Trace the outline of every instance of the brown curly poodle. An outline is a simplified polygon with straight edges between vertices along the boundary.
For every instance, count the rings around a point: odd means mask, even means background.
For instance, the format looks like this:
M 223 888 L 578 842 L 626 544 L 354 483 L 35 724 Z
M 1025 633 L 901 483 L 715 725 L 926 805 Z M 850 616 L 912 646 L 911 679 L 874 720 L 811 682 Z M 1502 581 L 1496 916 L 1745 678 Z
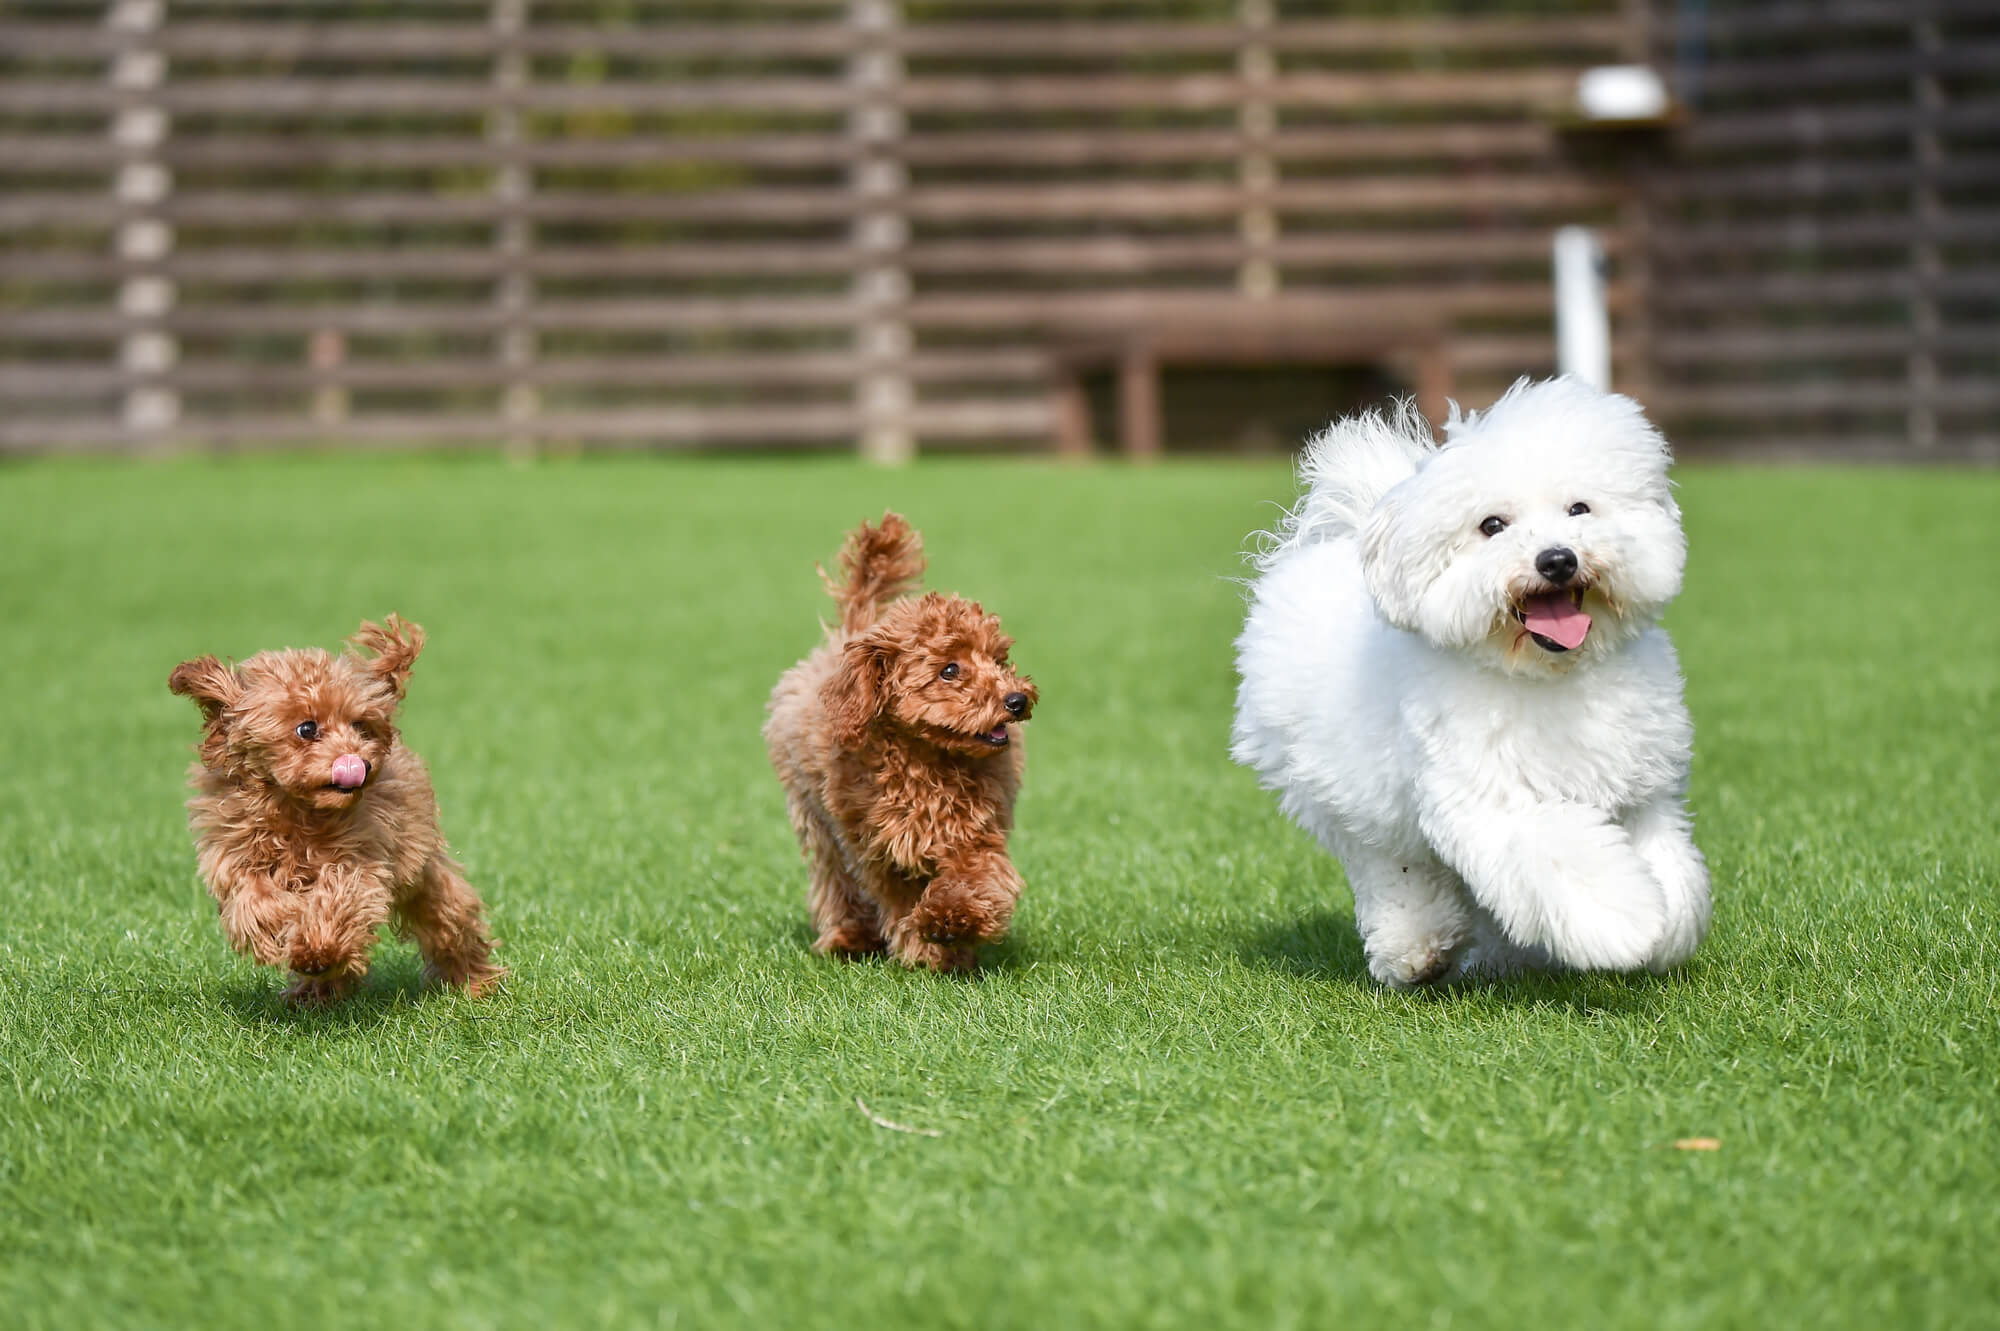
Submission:
M 840 556 L 841 580 L 824 579 L 840 610 L 840 621 L 818 648 L 782 676 L 771 696 L 763 738 L 787 795 L 790 818 L 810 867 L 809 902 L 821 952 L 854 956 L 888 950 L 905 965 L 960 972 L 976 965 L 976 945 L 1004 937 L 1022 884 L 1006 852 L 1024 761 L 1020 728 L 1038 698 L 1034 684 L 1007 661 L 1012 641 L 977 603 L 936 593 L 901 599 L 925 569 L 920 536 L 894 512 L 852 532 Z
M 339 657 L 317 649 L 264 651 L 233 667 L 209 655 L 175 667 L 168 687 L 200 705 L 205 727 L 189 780 L 199 793 L 188 804 L 201 869 L 232 946 L 263 964 L 289 967 L 295 975 L 285 997 L 297 1002 L 328 1002 L 350 994 L 366 972 L 377 928 L 393 916 L 400 932 L 415 939 L 431 976 L 478 995 L 493 989 L 504 971 L 492 962 L 481 902 L 447 851 L 427 770 L 400 741 L 394 719 L 424 639 L 421 628 L 390 614 L 384 626 L 364 622 Z

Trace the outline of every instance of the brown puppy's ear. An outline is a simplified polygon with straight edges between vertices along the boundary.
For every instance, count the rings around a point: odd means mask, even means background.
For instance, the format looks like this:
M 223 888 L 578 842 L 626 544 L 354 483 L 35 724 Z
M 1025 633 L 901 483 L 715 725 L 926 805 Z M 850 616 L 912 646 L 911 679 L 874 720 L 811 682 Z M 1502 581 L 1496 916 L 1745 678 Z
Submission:
M 174 668 L 167 682 L 172 693 L 192 698 L 200 707 L 206 722 L 214 724 L 223 710 L 241 696 L 242 682 L 235 670 L 211 654 L 184 662 Z
M 826 707 L 836 743 L 844 748 L 856 747 L 885 706 L 888 650 L 873 634 L 850 640 L 843 649 L 839 667 L 822 687 L 821 698 Z
M 365 621 L 348 641 L 351 656 L 359 662 L 362 669 L 387 683 L 397 698 L 404 696 L 410 671 L 424 644 L 425 636 L 422 627 L 391 613 L 381 625 Z

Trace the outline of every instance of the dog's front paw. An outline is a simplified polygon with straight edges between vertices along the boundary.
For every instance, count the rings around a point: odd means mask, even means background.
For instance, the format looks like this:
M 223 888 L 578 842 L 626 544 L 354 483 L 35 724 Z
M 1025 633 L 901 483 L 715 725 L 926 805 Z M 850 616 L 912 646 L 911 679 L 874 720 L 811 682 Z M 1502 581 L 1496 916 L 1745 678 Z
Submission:
M 299 922 L 289 938 L 284 960 L 290 969 L 309 980 L 329 979 L 352 973 L 357 978 L 367 970 L 366 954 L 357 954 L 345 932 L 327 920 L 309 918 Z
M 993 941 L 1005 933 L 1006 923 L 983 903 L 964 893 L 940 891 L 934 887 L 909 915 L 906 927 L 927 942 L 947 947 L 973 942 Z
M 322 1007 L 334 1004 L 350 996 L 360 984 L 361 975 L 345 971 L 337 971 L 315 975 L 297 974 L 282 993 L 284 1000 L 298 1007 Z
M 977 951 L 972 946 L 952 946 L 923 941 L 912 940 L 897 950 L 898 961 L 912 969 L 926 969 L 942 974 L 960 974 L 972 972 L 977 966 Z
M 1596 893 L 1577 892 L 1562 898 L 1563 909 L 1553 912 L 1548 924 L 1547 947 L 1565 966 L 1585 970 L 1628 971 L 1641 969 L 1658 951 L 1667 927 L 1666 911 L 1657 888 L 1647 883 L 1626 889 L 1609 888 Z
M 1370 953 L 1368 959 L 1369 972 L 1378 982 L 1393 988 L 1404 990 L 1419 988 L 1449 978 L 1454 971 L 1455 957 L 1453 950 L 1441 939 L 1428 939 L 1400 954 L 1390 955 Z

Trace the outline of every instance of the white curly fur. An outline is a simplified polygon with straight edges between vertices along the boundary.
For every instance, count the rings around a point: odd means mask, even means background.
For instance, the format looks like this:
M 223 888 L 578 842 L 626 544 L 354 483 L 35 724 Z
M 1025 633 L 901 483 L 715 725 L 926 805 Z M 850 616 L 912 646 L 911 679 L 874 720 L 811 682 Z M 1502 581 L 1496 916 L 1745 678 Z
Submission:
M 1669 449 L 1635 402 L 1570 379 L 1521 380 L 1485 412 L 1451 416 L 1441 448 L 1411 407 L 1340 421 L 1313 441 L 1300 470 L 1307 492 L 1266 541 L 1238 649 L 1239 689 L 1232 754 L 1280 796 L 1281 807 L 1346 865 L 1371 974 L 1396 987 L 1531 967 L 1659 971 L 1687 959 L 1704 936 L 1710 915 L 1708 870 L 1692 839 L 1684 800 L 1692 736 L 1677 660 L 1657 617 L 1679 590 L 1686 549 L 1668 475 Z M 1536 607 L 1556 595 L 1572 597 L 1591 623 L 1572 651 L 1530 631 Z M 1575 555 L 1576 580 L 1558 585 L 1537 571 L 1537 557 L 1558 548 Z M 1506 526 L 1490 536 L 1480 524 L 1497 516 Z

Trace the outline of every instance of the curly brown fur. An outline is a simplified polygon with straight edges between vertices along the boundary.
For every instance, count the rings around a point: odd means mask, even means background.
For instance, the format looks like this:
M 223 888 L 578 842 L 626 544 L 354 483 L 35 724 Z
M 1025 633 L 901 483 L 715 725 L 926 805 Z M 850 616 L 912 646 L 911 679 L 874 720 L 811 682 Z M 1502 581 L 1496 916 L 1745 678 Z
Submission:
M 1035 685 L 1007 662 L 1012 641 L 977 603 L 936 593 L 904 598 L 924 572 L 921 539 L 902 517 L 887 512 L 878 526 L 860 525 L 842 551 L 840 581 L 826 580 L 841 617 L 818 648 L 782 676 L 772 694 L 763 738 L 787 796 L 790 818 L 810 868 L 809 900 L 820 953 L 856 955 L 887 951 L 908 966 L 960 972 L 976 965 L 976 947 L 1005 936 L 1022 884 L 1006 853 L 1023 767 L 1022 726 L 1037 699 Z
M 422 629 L 391 614 L 383 624 L 364 623 L 338 657 L 318 649 L 268 651 L 231 666 L 210 655 L 184 662 L 170 674 L 169 688 L 200 706 L 205 726 L 189 782 L 199 792 L 188 804 L 201 870 L 232 946 L 262 964 L 289 967 L 294 977 L 285 996 L 300 1003 L 330 1002 L 353 992 L 366 972 L 377 929 L 393 919 L 400 933 L 415 939 L 431 976 L 478 995 L 491 991 L 505 971 L 493 962 L 481 902 L 447 851 L 427 770 L 399 738 L 394 719 L 424 639 Z

